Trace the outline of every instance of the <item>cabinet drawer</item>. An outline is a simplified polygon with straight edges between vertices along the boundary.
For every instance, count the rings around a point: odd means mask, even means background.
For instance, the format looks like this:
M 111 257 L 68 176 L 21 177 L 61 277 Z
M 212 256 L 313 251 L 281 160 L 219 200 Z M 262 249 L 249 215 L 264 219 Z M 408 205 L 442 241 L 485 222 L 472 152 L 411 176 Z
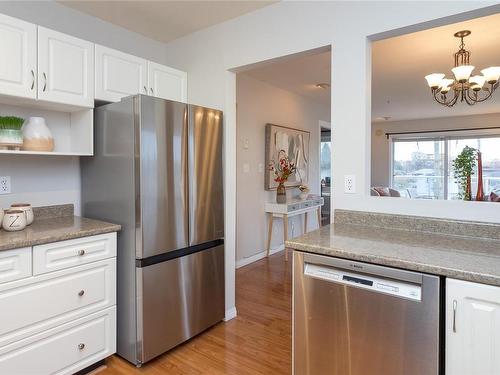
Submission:
M 116 259 L 114 258 L 67 270 L 61 271 L 55 273 L 23 280 L 9 284 L 10 288 L 0 288 L 0 314 L 1 318 L 0 331 L 0 346 L 27 336 L 74 318 L 114 305 L 116 301 L 115 283 L 116 273 Z
M 33 247 L 33 274 L 37 275 L 58 270 L 92 262 L 116 256 L 116 233 L 109 233 L 100 235 L 85 237 L 72 240 L 62 241 Z
M 44 332 L 4 347 L 0 349 L 0 374 L 19 375 L 72 374 L 116 352 L 116 310 L 114 306 L 110 308 Z
M 22 248 L 4 251 L 0 251 L 0 283 L 18 280 L 32 275 L 32 255 L 31 246 L 26 248 Z

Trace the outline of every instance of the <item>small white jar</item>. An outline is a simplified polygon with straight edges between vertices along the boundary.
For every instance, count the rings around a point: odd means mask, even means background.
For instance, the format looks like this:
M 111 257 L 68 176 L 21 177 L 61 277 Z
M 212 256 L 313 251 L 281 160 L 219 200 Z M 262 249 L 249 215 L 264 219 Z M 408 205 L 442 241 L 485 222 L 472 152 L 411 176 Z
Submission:
M 25 212 L 27 225 L 31 225 L 33 223 L 34 219 L 34 215 L 33 210 L 31 204 L 27 203 L 15 203 L 11 205 L 11 209 L 17 210 L 21 210 Z
M 2 222 L 3 229 L 7 231 L 19 231 L 25 229 L 26 225 L 27 225 L 26 216 L 25 212 L 21 210 L 11 209 L 5 211 L 4 216 Z

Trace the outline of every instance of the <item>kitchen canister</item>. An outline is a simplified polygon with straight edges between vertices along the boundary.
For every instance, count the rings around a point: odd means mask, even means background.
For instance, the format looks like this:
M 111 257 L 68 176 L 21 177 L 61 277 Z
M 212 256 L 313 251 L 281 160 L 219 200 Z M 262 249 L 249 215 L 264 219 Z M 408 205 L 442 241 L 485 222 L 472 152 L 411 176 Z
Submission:
M 26 121 L 22 128 L 23 138 L 23 143 L 22 150 L 29 151 L 49 151 L 49 152 L 54 150 L 54 140 L 52 134 L 45 121 L 44 117 L 30 117 L 27 122 Z
M 34 215 L 33 210 L 31 204 L 27 203 L 15 203 L 11 205 L 11 209 L 17 210 L 21 210 L 25 213 L 27 225 L 31 225 L 32 224 L 34 219 Z
M 2 224 L 4 230 L 9 231 L 19 231 L 24 229 L 27 224 L 25 211 L 21 210 L 13 209 L 7 209 L 4 213 Z

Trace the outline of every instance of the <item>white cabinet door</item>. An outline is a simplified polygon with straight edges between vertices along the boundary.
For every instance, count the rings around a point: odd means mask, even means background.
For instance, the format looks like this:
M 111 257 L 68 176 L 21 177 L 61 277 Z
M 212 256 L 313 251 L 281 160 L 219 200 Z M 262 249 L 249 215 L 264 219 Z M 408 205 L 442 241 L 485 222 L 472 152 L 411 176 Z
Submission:
M 139 93 L 148 94 L 147 85 L 147 61 L 143 59 L 99 45 L 95 45 L 95 99 L 113 102 L 120 101 L 121 98 Z
M 148 68 L 149 94 L 156 97 L 181 102 L 187 102 L 187 73 L 182 71 L 152 62 L 148 61 Z
M 36 98 L 37 91 L 36 90 L 36 37 L 37 33 L 36 29 L 36 25 L 7 16 L 0 14 L 0 94 L 11 95 L 30 98 Z
M 500 287 L 491 286 L 447 278 L 446 287 L 446 375 L 487 375 L 500 374 Z
M 94 44 L 89 42 L 48 29 L 38 26 L 38 98 L 49 101 L 87 107 L 94 107 Z

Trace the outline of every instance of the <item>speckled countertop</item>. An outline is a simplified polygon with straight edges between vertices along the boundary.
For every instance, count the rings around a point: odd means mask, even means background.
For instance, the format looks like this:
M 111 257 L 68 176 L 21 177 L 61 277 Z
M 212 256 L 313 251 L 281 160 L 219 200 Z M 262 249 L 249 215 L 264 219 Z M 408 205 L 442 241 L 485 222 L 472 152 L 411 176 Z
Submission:
M 35 212 L 35 221 L 29 226 L 22 231 L 10 232 L 0 229 L 0 251 L 48 243 L 88 236 L 119 231 L 122 226 L 101 221 L 75 216 L 72 215 L 72 206 L 71 211 L 67 210 L 68 205 L 59 207 L 65 208 L 65 212 L 60 211 L 55 215 L 39 215 L 37 218 L 37 212 Z
M 287 241 L 286 246 L 301 251 L 388 266 L 487 284 L 500 286 L 500 240 L 483 238 L 413 231 L 407 230 L 341 223 L 325 226 L 316 231 L 310 232 L 300 237 Z

